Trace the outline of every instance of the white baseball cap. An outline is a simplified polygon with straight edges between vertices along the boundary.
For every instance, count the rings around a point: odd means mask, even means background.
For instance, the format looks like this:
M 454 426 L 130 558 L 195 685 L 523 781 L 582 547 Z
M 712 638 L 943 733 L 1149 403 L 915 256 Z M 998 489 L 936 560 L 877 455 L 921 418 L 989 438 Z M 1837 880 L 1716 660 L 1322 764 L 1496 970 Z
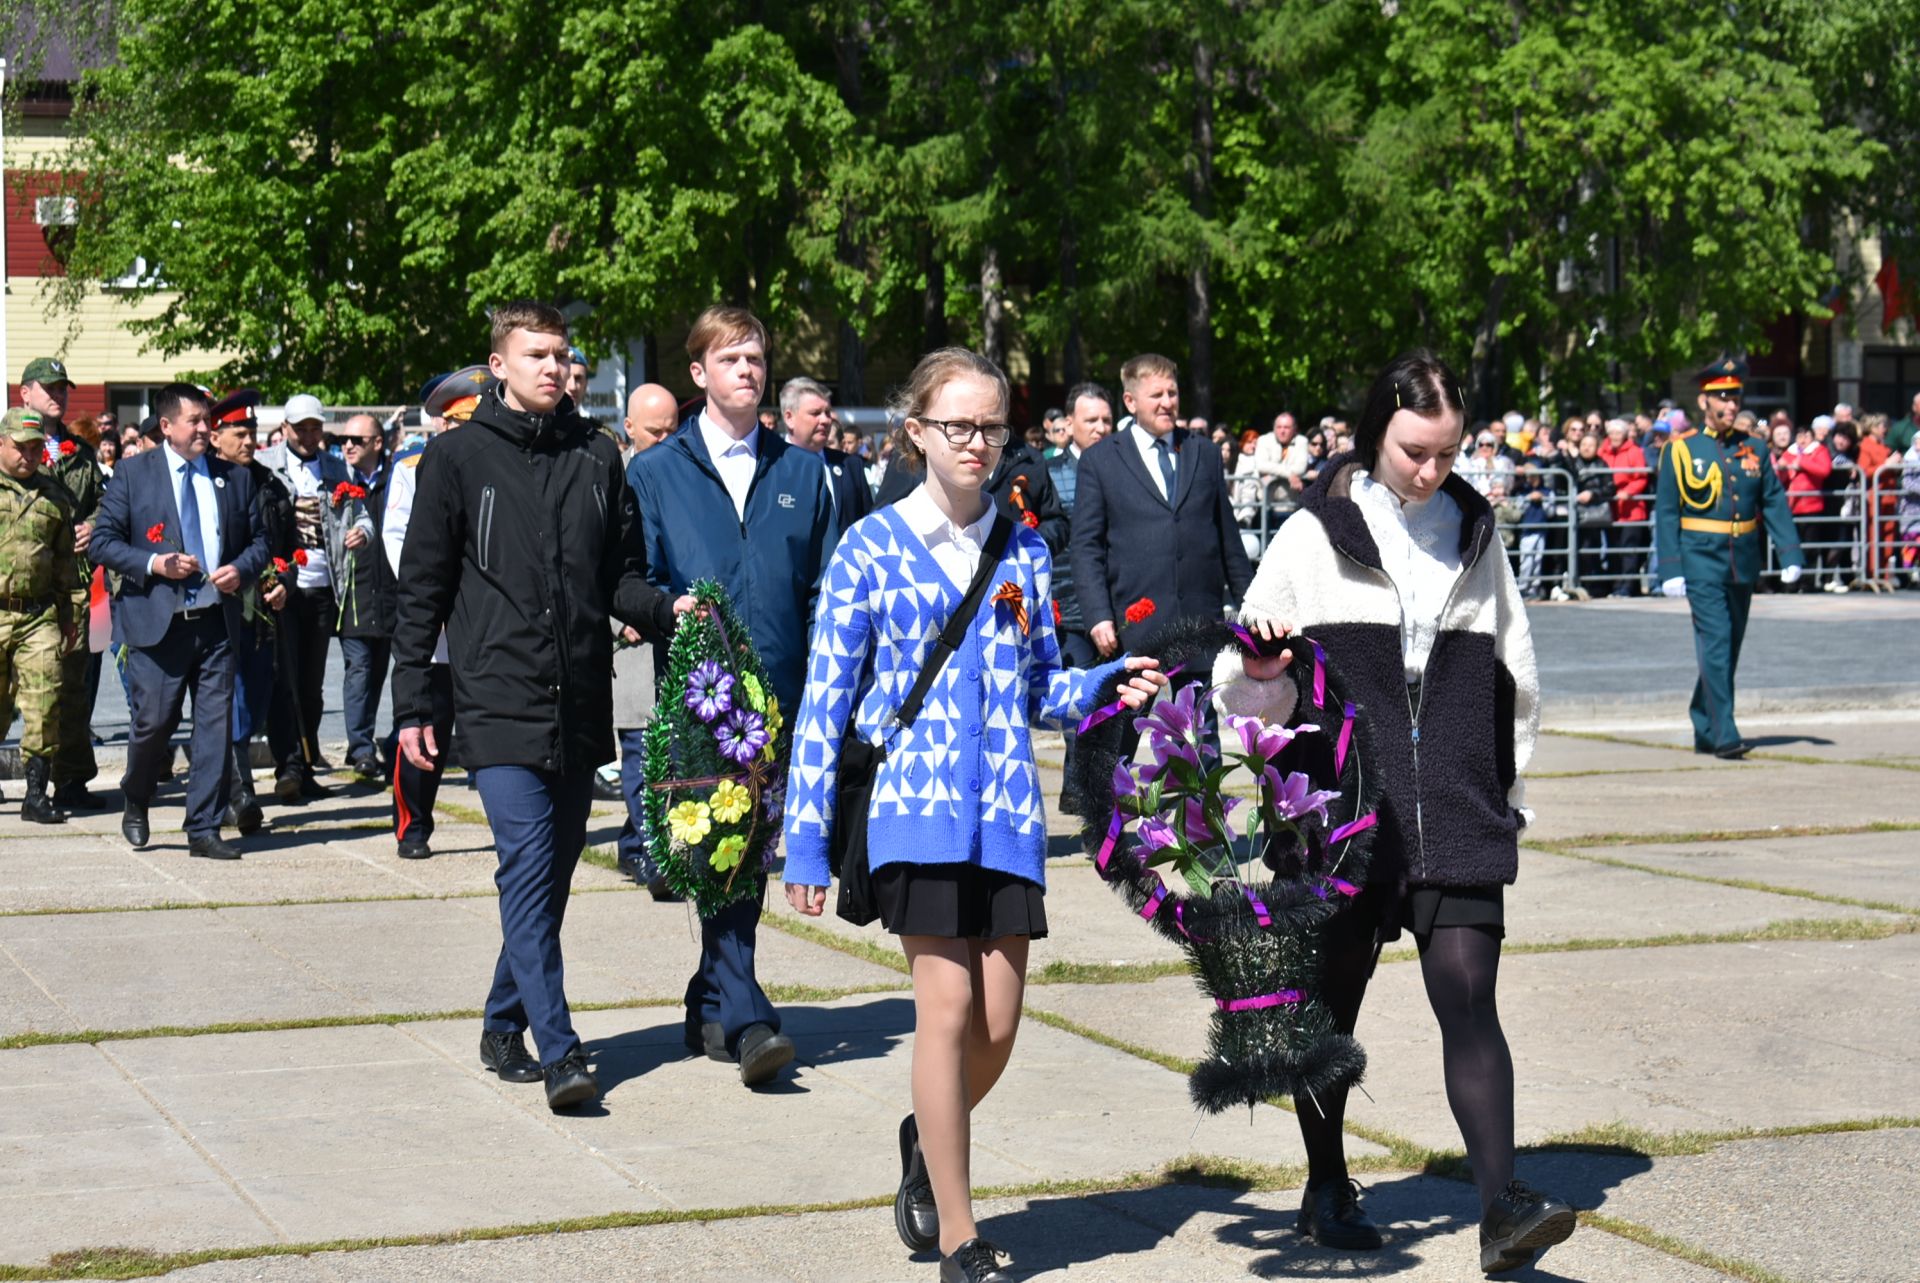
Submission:
M 300 394 L 289 398 L 284 408 L 284 423 L 298 423 L 308 421 L 324 422 L 326 417 L 324 407 L 319 398 L 310 394 Z

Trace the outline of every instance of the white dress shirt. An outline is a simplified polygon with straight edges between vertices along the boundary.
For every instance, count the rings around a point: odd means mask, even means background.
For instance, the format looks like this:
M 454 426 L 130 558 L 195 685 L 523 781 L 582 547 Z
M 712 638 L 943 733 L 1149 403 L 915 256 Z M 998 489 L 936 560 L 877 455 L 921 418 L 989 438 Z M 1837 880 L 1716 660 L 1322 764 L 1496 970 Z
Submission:
M 760 431 L 757 423 L 744 440 L 737 440 L 703 407 L 697 422 L 705 446 L 735 507 L 737 518 L 744 523 L 745 507 L 757 465 L 757 444 Z
M 923 483 L 894 505 L 901 518 L 928 548 L 936 563 L 962 593 L 970 586 L 979 564 L 995 513 L 995 506 L 990 500 L 979 519 L 963 527 L 957 527 L 936 504 Z
M 190 462 L 174 451 L 171 445 L 163 440 L 162 447 L 166 459 L 176 507 L 176 523 L 181 532 L 183 553 L 185 540 L 184 522 L 181 518 L 181 500 L 184 483 L 194 485 L 200 531 L 205 560 L 200 573 L 208 577 L 219 564 L 220 544 L 217 494 L 204 456 Z M 204 582 L 193 596 L 193 608 L 198 609 L 218 602 L 219 590 Z M 183 591 L 176 611 L 188 610 L 188 593 Z M 149 557 L 148 568 L 150 575 L 159 554 Z M 182 468 L 189 469 L 183 477 Z
M 1168 494 L 1164 478 L 1161 471 L 1157 438 L 1136 421 L 1130 430 L 1130 434 L 1144 463 L 1151 482 L 1164 499 L 1171 503 L 1173 496 Z M 1172 431 L 1168 433 L 1169 443 L 1169 454 L 1173 461 L 1176 481 L 1178 465 L 1178 451 L 1171 443 Z
M 1442 490 L 1423 503 L 1403 502 L 1389 487 L 1373 480 L 1365 469 L 1357 469 L 1350 490 L 1375 541 L 1383 566 L 1398 591 L 1401 600 L 1403 663 L 1409 680 L 1422 676 L 1448 600 L 1461 571 L 1460 537 L 1463 516 L 1458 504 Z

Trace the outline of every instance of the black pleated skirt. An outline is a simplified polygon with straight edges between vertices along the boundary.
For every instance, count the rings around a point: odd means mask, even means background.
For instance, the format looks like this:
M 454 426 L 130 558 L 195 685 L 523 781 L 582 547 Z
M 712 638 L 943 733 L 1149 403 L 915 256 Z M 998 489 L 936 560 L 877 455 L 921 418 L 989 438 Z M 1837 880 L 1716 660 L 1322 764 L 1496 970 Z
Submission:
M 1371 908 L 1378 918 L 1377 938 L 1384 942 L 1396 940 L 1404 931 L 1422 939 L 1440 927 L 1478 927 L 1504 939 L 1504 885 L 1494 884 L 1483 886 L 1409 886 L 1398 898 L 1389 894 L 1372 896 Z
M 872 873 L 873 897 L 883 927 L 897 935 L 922 935 L 947 938 L 994 939 L 1011 935 L 1042 939 L 1048 934 L 1042 886 L 1017 876 L 969 864 L 919 864 L 896 862 L 883 865 Z

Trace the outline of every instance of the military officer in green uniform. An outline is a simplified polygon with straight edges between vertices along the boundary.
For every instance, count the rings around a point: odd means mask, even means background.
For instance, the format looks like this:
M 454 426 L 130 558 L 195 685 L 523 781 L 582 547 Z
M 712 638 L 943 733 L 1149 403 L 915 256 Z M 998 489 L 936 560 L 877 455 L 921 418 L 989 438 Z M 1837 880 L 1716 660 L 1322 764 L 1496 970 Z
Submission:
M 1763 445 L 1736 425 L 1746 369 L 1743 361 L 1727 356 L 1700 373 L 1701 431 L 1670 443 L 1659 463 L 1654 514 L 1659 562 L 1662 569 L 1677 568 L 1663 584 L 1665 595 L 1686 597 L 1690 605 L 1699 673 L 1690 708 L 1696 751 L 1735 760 L 1749 751 L 1735 724 L 1735 674 L 1754 589 L 1765 562 L 1766 537 L 1776 546 L 1783 584 L 1798 580 L 1804 563 L 1788 502 Z
M 8 410 L 0 427 L 0 692 L 18 708 L 23 721 L 19 744 L 24 761 L 27 791 L 21 805 L 21 819 L 42 823 L 60 823 L 67 817 L 49 798 L 50 757 L 55 745 L 63 657 L 77 645 L 78 629 L 71 588 L 75 570 L 73 502 L 61 483 L 41 470 L 45 437 L 38 414 L 18 406 Z
M 62 362 L 56 358 L 38 357 L 28 363 L 21 376 L 21 400 L 25 408 L 38 412 L 45 435 L 45 470 L 64 486 L 73 500 L 77 559 L 70 591 L 77 619 L 86 621 L 92 573 L 91 563 L 84 557 L 104 483 L 96 452 L 89 443 L 64 431 L 64 421 L 71 382 Z M 92 695 L 100 675 L 87 646 L 81 645 L 63 658 L 60 676 L 61 701 L 51 771 L 55 804 L 70 810 L 102 808 L 106 802 L 86 787 L 97 773 L 91 732 Z

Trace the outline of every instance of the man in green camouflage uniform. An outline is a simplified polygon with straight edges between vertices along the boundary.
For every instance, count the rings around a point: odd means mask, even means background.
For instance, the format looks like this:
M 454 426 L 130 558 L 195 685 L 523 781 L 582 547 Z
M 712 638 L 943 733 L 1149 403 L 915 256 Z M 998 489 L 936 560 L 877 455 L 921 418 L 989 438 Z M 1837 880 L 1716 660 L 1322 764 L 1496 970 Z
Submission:
M 96 452 L 89 443 L 64 431 L 65 410 L 71 383 L 63 364 L 57 358 L 39 357 L 27 363 L 21 378 L 21 401 L 26 408 L 38 412 L 45 435 L 45 470 L 65 487 L 72 499 L 76 553 L 84 554 L 104 483 Z M 106 802 L 86 787 L 97 773 L 90 721 L 98 671 L 88 680 L 92 656 L 84 643 L 62 659 L 59 682 L 61 698 L 51 769 L 54 803 L 68 809 L 100 809 Z M 87 620 L 92 567 L 84 555 L 77 557 L 71 594 L 77 620 Z
M 45 436 L 37 413 L 20 407 L 8 410 L 0 430 L 0 689 L 22 714 L 21 753 L 24 760 L 27 792 L 20 809 L 22 820 L 57 824 L 67 817 L 49 798 L 50 754 L 55 746 L 63 659 L 75 646 L 78 636 L 72 584 L 77 573 L 72 499 L 57 480 L 41 471 Z

